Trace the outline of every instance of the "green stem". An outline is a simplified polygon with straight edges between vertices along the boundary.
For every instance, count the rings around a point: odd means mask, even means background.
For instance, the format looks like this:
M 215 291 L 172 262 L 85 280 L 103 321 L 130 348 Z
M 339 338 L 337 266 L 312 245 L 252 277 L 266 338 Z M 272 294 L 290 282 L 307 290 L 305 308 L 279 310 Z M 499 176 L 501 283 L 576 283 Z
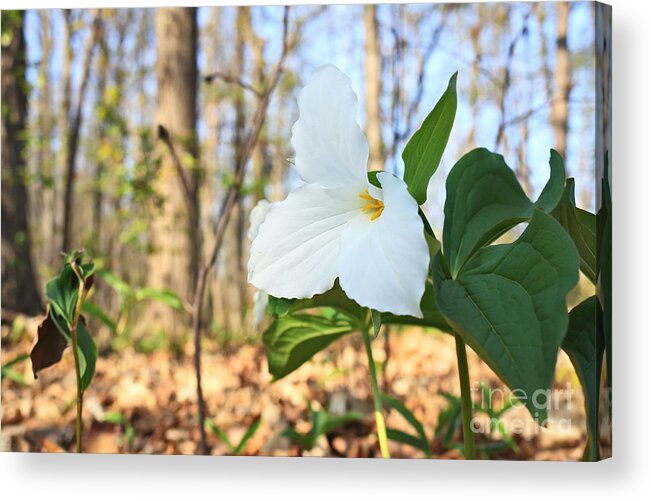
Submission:
M 366 351 L 367 354 L 372 388 L 376 422 L 379 442 L 382 458 L 390 458 L 388 447 L 386 427 L 383 415 L 382 404 L 377 378 L 375 364 L 371 347 L 368 329 L 362 329 Z
M 471 426 L 472 416 L 472 400 L 470 391 L 469 374 L 465 344 L 459 335 L 455 334 L 456 350 L 460 385 L 461 389 L 461 401 L 462 421 L 464 445 L 464 455 L 466 459 L 476 459 L 476 454 L 474 436 Z
M 85 283 L 73 260 L 71 265 L 79 280 L 79 287 L 78 296 L 75 308 L 72 325 L 70 326 L 71 342 L 74 360 L 77 390 L 76 397 L 76 453 L 82 453 L 82 423 L 83 401 L 83 393 L 81 381 L 80 363 L 79 359 L 77 337 L 77 329 L 81 311 L 82 304 L 85 296 Z

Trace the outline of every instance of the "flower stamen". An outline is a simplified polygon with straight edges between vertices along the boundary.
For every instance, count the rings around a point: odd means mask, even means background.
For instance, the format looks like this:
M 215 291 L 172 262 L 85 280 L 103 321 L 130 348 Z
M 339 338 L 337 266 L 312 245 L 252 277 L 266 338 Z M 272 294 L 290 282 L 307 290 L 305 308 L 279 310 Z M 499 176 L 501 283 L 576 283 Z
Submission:
M 366 189 L 361 194 L 360 192 L 359 197 L 369 202 L 361 208 L 362 212 L 373 211 L 370 220 L 373 221 L 380 217 L 384 209 L 384 205 L 383 201 L 376 199 L 369 194 L 368 189 Z

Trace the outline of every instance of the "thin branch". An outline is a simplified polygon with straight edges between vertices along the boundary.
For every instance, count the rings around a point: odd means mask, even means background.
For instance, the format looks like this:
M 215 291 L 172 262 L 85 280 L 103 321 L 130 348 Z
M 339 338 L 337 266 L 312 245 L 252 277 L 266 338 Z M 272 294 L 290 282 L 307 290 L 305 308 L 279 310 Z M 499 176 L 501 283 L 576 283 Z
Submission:
M 199 274 L 195 290 L 194 299 L 192 321 L 194 344 L 194 361 L 197 390 L 197 395 L 201 436 L 200 453 L 208 454 L 207 442 L 205 438 L 204 423 L 206 416 L 206 407 L 203 395 L 201 375 L 201 321 L 206 282 L 209 274 L 216 262 L 224 235 L 233 209 L 240 195 L 240 189 L 245 173 L 245 167 L 251 155 L 262 128 L 271 96 L 278 84 L 290 46 L 289 33 L 289 16 L 290 6 L 285 6 L 283 21 L 283 44 L 281 53 L 272 73 L 267 87 L 259 99 L 255 113 L 252 127 L 243 147 L 235 159 L 234 174 L 234 179 L 223 202 L 218 221 L 216 226 L 212 250 L 208 259 L 204 264 Z
M 524 16 L 523 25 L 521 29 L 512 40 L 509 46 L 504 73 L 504 77 L 501 91 L 499 107 L 500 111 L 500 121 L 495 140 L 495 150 L 501 141 L 505 129 L 506 113 L 506 99 L 511 83 L 511 69 L 512 62 L 518 42 L 529 34 L 528 20 L 533 11 L 533 8 Z
M 220 80 L 226 83 L 236 85 L 252 93 L 258 97 L 262 97 L 263 93 L 248 83 L 243 81 L 235 76 L 225 73 L 217 71 L 207 75 L 203 76 L 203 81 L 206 83 L 211 83 L 215 80 Z
M 75 113 L 68 135 L 66 159 L 66 180 L 64 198 L 64 213 L 62 250 L 68 253 L 72 238 L 72 217 L 74 190 L 74 181 L 76 172 L 76 160 L 79 141 L 79 137 L 83 115 L 82 110 L 87 87 L 90 77 L 90 69 L 95 46 L 101 29 L 101 10 L 94 9 L 88 38 L 86 42 L 81 81 L 78 91 Z
M 171 136 L 167 128 L 159 124 L 158 127 L 158 137 L 167 147 L 171 156 L 173 165 L 177 174 L 179 177 L 182 184 L 185 197 L 189 207 L 194 206 L 194 194 L 187 176 L 172 140 Z

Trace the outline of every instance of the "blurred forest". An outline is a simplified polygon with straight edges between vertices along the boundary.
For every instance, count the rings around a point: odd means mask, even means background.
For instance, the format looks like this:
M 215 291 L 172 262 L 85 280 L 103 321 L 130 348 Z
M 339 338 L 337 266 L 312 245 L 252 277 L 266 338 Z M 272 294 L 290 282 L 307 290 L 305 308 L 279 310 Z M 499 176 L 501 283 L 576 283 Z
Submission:
M 191 366 L 178 361 L 189 356 L 197 283 L 206 288 L 197 321 L 207 347 L 205 382 L 209 416 L 226 405 L 229 397 L 211 381 L 238 377 L 232 388 L 265 386 L 264 359 L 253 317 L 254 289 L 247 284 L 248 215 L 259 199 L 280 200 L 300 181 L 291 168 L 290 129 L 297 117 L 296 96 L 313 71 L 330 62 L 352 77 L 371 154 L 369 168 L 402 173 L 401 155 L 406 139 L 416 130 L 455 71 L 459 71 L 457 119 L 443 161 L 431 184 L 426 211 L 440 236 L 445 177 L 455 160 L 475 146 L 485 146 L 504 155 L 532 199 L 547 180 L 549 148 L 556 148 L 565 159 L 568 174 L 577 178 L 577 205 L 594 212 L 595 91 L 594 6 L 590 3 L 539 3 L 262 7 L 2 11 L 2 285 L 3 361 L 28 350 L 36 328 L 30 319 L 44 312 L 44 283 L 58 272 L 62 253 L 83 247 L 99 268 L 93 300 L 102 310 L 87 313 L 100 350 L 97 388 L 108 387 L 109 373 L 120 372 L 117 392 L 144 385 L 157 401 L 151 406 L 171 409 L 169 399 L 183 400 L 178 387 L 162 396 L 161 380 L 176 371 L 187 376 L 182 385 L 192 387 Z M 416 365 L 413 378 L 431 377 L 432 360 L 448 349 L 450 362 L 439 361 L 440 377 L 454 371 L 452 344 L 417 330 L 410 342 L 387 336 L 379 360 L 402 353 Z M 275 385 L 276 399 L 288 398 L 305 413 L 305 395 L 316 400 L 328 371 L 317 363 L 317 374 L 300 374 Z M 3 381 L 3 428 L 39 414 L 16 403 L 30 391 Z M 124 413 L 148 400 L 136 391 L 131 407 L 115 397 L 101 397 L 97 405 Z M 558 458 L 580 457 L 579 437 L 573 437 Z M 337 346 L 334 351 L 354 364 L 358 346 Z M 475 357 L 473 371 L 494 384 L 500 383 Z M 307 379 L 297 397 L 283 395 L 283 387 Z M 143 447 L 144 452 L 187 452 L 177 446 Z M 227 427 L 249 419 L 236 413 L 219 421 Z M 423 408 L 417 412 L 435 417 L 447 401 L 433 397 L 439 410 Z M 268 410 L 256 408 L 246 415 L 263 414 L 263 423 L 273 422 Z M 445 387 L 433 385 L 415 404 Z M 390 386 L 397 368 L 383 372 Z M 255 407 L 257 389 L 244 400 Z M 65 377 L 55 371 L 38 381 Z M 231 372 L 211 364 L 226 364 Z

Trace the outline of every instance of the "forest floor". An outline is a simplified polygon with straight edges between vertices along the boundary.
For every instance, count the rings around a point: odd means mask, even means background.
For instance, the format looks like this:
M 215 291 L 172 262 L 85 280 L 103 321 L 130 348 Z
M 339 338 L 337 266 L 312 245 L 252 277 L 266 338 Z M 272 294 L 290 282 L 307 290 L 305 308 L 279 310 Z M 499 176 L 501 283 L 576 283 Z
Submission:
M 236 445 L 254 419 L 261 416 L 261 425 L 243 452 L 248 455 L 375 457 L 379 455 L 365 352 L 361 339 L 348 335 L 285 378 L 272 383 L 262 343 L 229 343 L 221 347 L 207 340 L 203 360 L 204 390 L 209 416 Z M 188 342 L 175 352 L 166 349 L 144 354 L 130 349 L 99 354 L 96 374 L 84 398 L 84 452 L 101 453 L 194 454 L 199 440 L 192 348 Z M 386 392 L 399 398 L 423 424 L 435 458 L 461 458 L 460 453 L 434 434 L 439 418 L 450 402 L 440 393 L 460 394 L 453 337 L 411 328 L 390 333 L 388 345 L 382 335 L 372 346 L 379 366 L 385 360 L 387 347 L 390 355 L 384 371 L 379 376 Z M 23 385 L 5 376 L 2 382 L 2 423 L 0 450 L 54 452 L 74 450 L 75 388 L 72 358 L 67 350 L 61 363 L 45 370 L 34 380 L 29 359 L 12 367 L 26 380 Z M 502 419 L 516 446 L 489 456 L 495 459 L 580 460 L 585 444 L 585 420 L 581 390 L 569 360 L 562 354 L 558 363 L 547 427 L 537 426 L 521 404 L 506 411 Z M 319 439 L 311 451 L 302 450 L 282 434 L 290 426 L 303 433 L 310 430 L 308 402 L 315 408 L 329 409 L 333 413 L 355 409 L 367 416 L 363 421 L 350 423 Z M 507 391 L 492 371 L 469 350 L 470 382 L 475 389 L 481 381 L 490 388 Z M 10 341 L 3 325 L 2 364 L 31 349 L 31 340 Z M 392 458 L 421 458 L 425 455 L 413 447 L 389 441 Z M 414 433 L 407 422 L 395 410 L 387 409 L 387 427 Z M 217 436 L 207 431 L 213 455 L 229 453 Z M 496 443 L 500 437 L 483 429 L 478 435 L 479 443 Z M 452 440 L 462 440 L 458 429 Z

